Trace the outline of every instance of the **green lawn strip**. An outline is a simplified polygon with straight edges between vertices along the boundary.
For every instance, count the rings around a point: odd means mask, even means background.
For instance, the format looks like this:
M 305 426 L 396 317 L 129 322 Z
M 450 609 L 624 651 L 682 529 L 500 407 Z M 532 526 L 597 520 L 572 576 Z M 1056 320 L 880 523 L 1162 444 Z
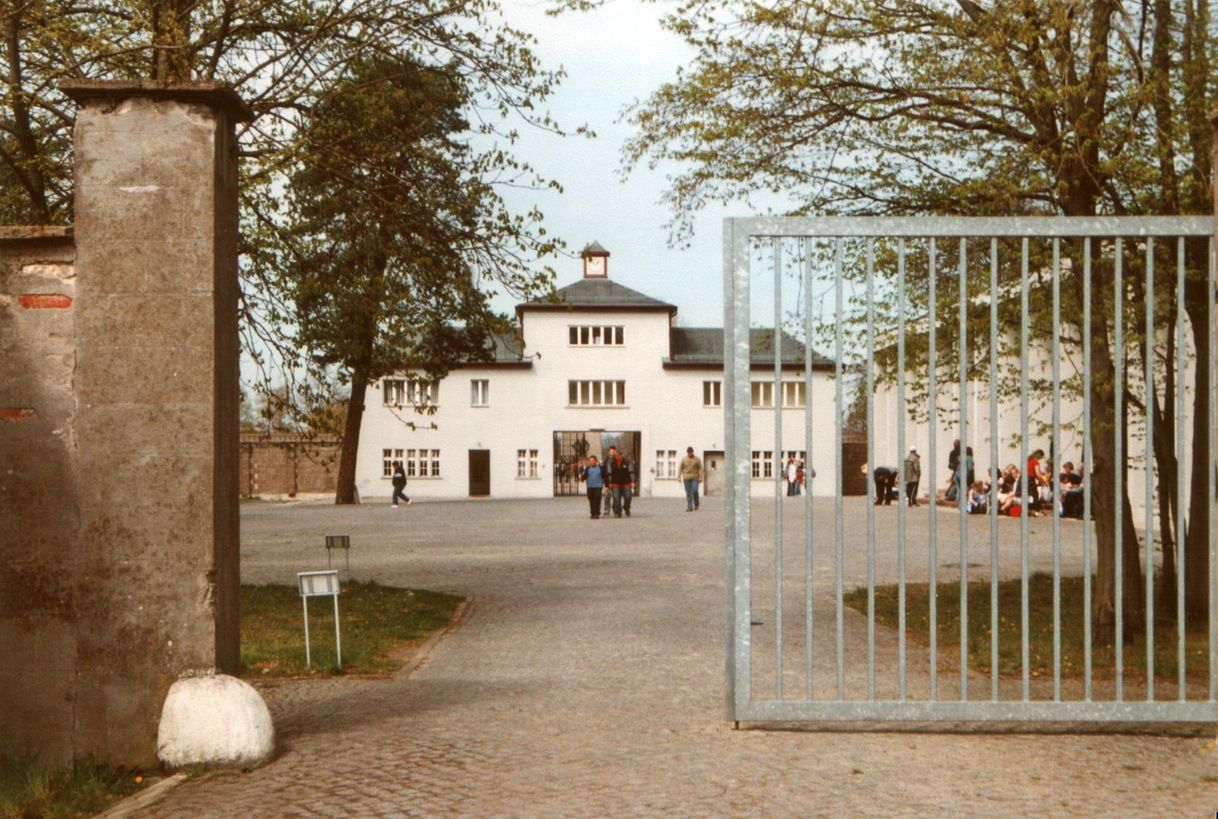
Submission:
M 345 582 L 338 599 L 341 635 L 342 671 L 336 665 L 333 600 L 329 597 L 309 598 L 309 622 L 312 668 L 306 668 L 302 602 L 296 587 L 283 585 L 241 586 L 241 659 L 243 676 L 254 680 L 268 677 L 347 673 L 390 674 L 404 664 L 403 650 L 446 625 L 462 598 L 448 594 L 383 586 L 375 583 Z
M 120 800 L 146 786 L 143 777 L 139 772 L 125 771 L 99 765 L 83 759 L 73 765 L 51 766 L 42 764 L 32 757 L 0 757 L 0 819 L 25 819 L 29 817 L 87 817 L 107 809 Z
M 1051 676 L 1053 672 L 1053 580 L 1051 574 L 1037 573 L 1028 578 L 1029 634 L 1029 673 L 1033 676 Z M 1083 578 L 1068 577 L 1061 580 L 1061 667 L 1063 677 L 1081 677 L 1084 672 Z M 998 583 L 998 668 L 1001 675 L 1021 674 L 1021 580 L 1013 579 Z M 991 662 L 991 598 L 989 581 L 971 581 L 968 585 L 968 631 L 970 668 L 988 673 Z M 936 599 L 937 638 L 940 654 L 954 646 L 958 657 L 960 638 L 960 587 L 959 582 L 939 584 Z M 1157 614 L 1154 643 L 1156 679 L 1177 677 L 1178 637 L 1175 624 Z M 906 622 L 909 638 L 924 643 L 929 643 L 929 583 L 906 584 Z M 1186 632 L 1185 659 L 1187 677 L 1203 681 L 1208 675 L 1208 626 L 1203 623 Z M 898 585 L 876 586 L 876 623 L 892 628 L 898 628 Z M 1126 680 L 1145 679 L 1145 636 L 1140 634 L 1125 644 L 1123 662 Z M 1092 655 L 1093 678 L 1113 677 L 1115 664 L 1113 647 L 1094 645 Z M 867 610 L 867 589 L 859 586 L 844 597 L 845 603 L 865 615 Z

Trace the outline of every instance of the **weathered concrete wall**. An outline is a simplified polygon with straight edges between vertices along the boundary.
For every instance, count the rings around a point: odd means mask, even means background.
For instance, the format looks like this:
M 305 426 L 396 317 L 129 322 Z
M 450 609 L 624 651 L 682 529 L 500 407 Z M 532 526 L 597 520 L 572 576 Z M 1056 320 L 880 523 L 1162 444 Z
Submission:
M 0 752 L 40 746 L 52 758 L 71 758 L 75 691 L 76 645 L 73 604 L 79 511 L 75 499 L 76 445 L 74 435 L 75 298 L 74 251 L 70 229 L 0 228 L 0 476 L 0 691 L 4 691 L 0 736 Z
M 335 442 L 304 440 L 298 436 L 285 434 L 261 435 L 246 434 L 241 436 L 240 451 L 240 493 L 243 497 L 275 495 L 294 496 L 300 494 L 332 493 L 336 490 L 339 452 L 339 445 Z
M 88 754 L 119 765 L 154 765 L 157 725 L 166 691 L 183 671 L 215 668 L 233 674 L 239 667 L 237 280 L 237 187 L 234 121 L 249 115 L 231 91 L 215 86 L 124 85 L 73 80 L 62 89 L 80 104 L 75 130 L 75 242 L 25 239 L 0 243 L 0 352 L 15 375 L 0 386 L 0 487 L 17 512 L 1 514 L 0 678 L 13 700 L 0 704 L 0 747 L 32 749 L 53 760 Z

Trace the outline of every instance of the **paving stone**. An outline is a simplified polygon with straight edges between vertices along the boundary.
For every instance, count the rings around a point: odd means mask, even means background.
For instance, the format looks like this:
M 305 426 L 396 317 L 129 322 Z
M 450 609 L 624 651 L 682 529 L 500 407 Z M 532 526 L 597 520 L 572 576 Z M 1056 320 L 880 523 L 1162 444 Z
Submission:
M 242 507 L 243 581 L 292 583 L 296 571 L 326 567 L 323 534 L 350 533 L 352 571 L 357 578 L 459 593 L 474 598 L 471 614 L 410 677 L 284 681 L 262 685 L 283 748 L 277 759 L 250 773 L 190 779 L 153 807 L 154 816 L 677 816 L 893 814 L 1201 815 L 1218 808 L 1218 761 L 1201 738 L 1141 736 L 976 735 L 735 730 L 723 722 L 723 512 L 718 500 L 709 497 L 698 515 L 686 515 L 680 500 L 642 499 L 630 520 L 587 521 L 579 500 L 418 502 L 404 513 L 379 504 L 342 508 L 319 504 L 252 504 Z M 854 583 L 865 577 L 865 532 L 849 532 L 847 573 Z M 910 580 L 925 572 L 926 554 L 910 554 Z M 895 573 L 895 557 L 886 553 L 876 562 L 881 578 Z M 885 664 L 895 652 L 881 632 L 876 657 Z M 851 637 L 864 633 L 865 617 L 852 619 Z M 946 509 L 940 531 L 958 520 Z M 859 669 L 851 667 L 849 683 L 860 685 Z M 1050 559 L 1038 546 L 1033 566 Z

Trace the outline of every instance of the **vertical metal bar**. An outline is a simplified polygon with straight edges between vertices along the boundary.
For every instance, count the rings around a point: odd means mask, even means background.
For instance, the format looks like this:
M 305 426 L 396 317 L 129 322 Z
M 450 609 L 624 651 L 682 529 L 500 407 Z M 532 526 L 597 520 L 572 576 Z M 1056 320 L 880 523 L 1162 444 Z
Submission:
M 904 463 L 906 439 L 905 430 L 907 413 L 905 397 L 905 322 L 906 302 L 905 279 L 905 239 L 898 240 L 898 281 L 897 285 L 898 333 L 897 341 L 898 347 L 897 375 L 898 405 L 898 455 L 901 473 L 901 501 L 898 511 L 898 541 L 897 545 L 898 575 L 898 696 L 900 701 L 905 701 L 907 692 L 906 665 L 906 515 L 906 485 L 910 477 L 904 473 Z
M 728 448 L 725 453 L 731 477 L 725 515 L 732 542 L 732 611 L 734 615 L 731 652 L 733 698 L 729 705 L 729 720 L 738 720 L 751 702 L 751 500 L 751 459 L 746 455 L 751 451 L 750 338 L 750 239 L 736 228 L 734 220 L 728 220 L 725 235 L 725 278 L 730 299 L 725 299 L 725 312 L 730 333 L 725 333 L 725 359 L 730 382 L 724 409 Z
M 306 667 L 311 669 L 311 657 L 309 633 L 309 626 L 307 604 L 307 596 L 302 595 L 302 600 L 304 620 L 304 628 L 306 648 Z
M 1083 463 L 1081 467 L 1083 486 L 1083 578 L 1084 590 L 1083 613 L 1084 645 L 1084 700 L 1090 702 L 1092 695 L 1092 650 L 1091 617 L 1092 595 L 1091 539 L 1092 529 L 1091 506 L 1092 485 L 1091 420 L 1091 387 L 1092 381 L 1091 340 L 1091 279 L 1092 275 L 1091 238 L 1087 237 L 1084 241 L 1083 303 Z
M 1053 476 L 1054 495 L 1052 503 L 1053 539 L 1053 698 L 1055 702 L 1061 700 L 1061 539 L 1059 497 L 1060 491 L 1060 467 L 1062 460 L 1060 426 L 1060 379 L 1061 290 L 1060 285 L 1060 238 L 1053 238 L 1052 277 L 1052 425 L 1051 442 L 1053 470 L 1057 474 Z
M 877 468 L 874 445 L 875 432 L 874 423 L 874 239 L 868 239 L 866 249 L 866 311 L 867 315 L 866 386 L 866 413 L 868 460 L 873 471 Z M 875 701 L 875 509 L 873 504 L 867 504 L 867 677 L 868 701 Z M 887 488 L 885 484 L 885 499 L 887 503 Z
M 1208 404 L 1210 437 L 1207 458 L 1207 485 L 1208 572 L 1209 576 L 1208 592 L 1209 684 L 1208 697 L 1210 701 L 1218 701 L 1218 523 L 1215 505 L 1216 473 L 1218 469 L 1218 404 L 1218 334 L 1216 330 L 1216 315 L 1218 308 L 1216 301 L 1216 256 L 1214 239 L 1210 237 L 1207 249 L 1207 261 L 1208 275 L 1206 288 L 1208 305 L 1207 316 L 1209 346 L 1209 399 Z
M 835 630 L 837 700 L 843 700 L 845 688 L 844 651 L 843 571 L 844 563 L 842 486 L 843 480 L 842 446 L 843 442 L 842 425 L 844 421 L 845 407 L 842 360 L 843 350 L 843 293 L 842 286 L 843 264 L 843 240 L 839 237 L 835 243 L 835 370 L 837 418 L 835 424 L 835 461 L 837 465 L 835 472 Z
M 958 496 L 960 511 L 960 585 L 959 590 L 960 622 L 960 701 L 968 701 L 969 642 L 968 635 L 968 513 L 967 504 L 969 488 L 967 471 L 968 455 L 968 398 L 967 287 L 967 239 L 963 237 L 959 240 L 959 265 L 958 269 L 959 287 L 959 413 L 961 445 L 959 467 Z
M 732 470 L 739 460 L 736 446 L 735 407 L 735 281 L 736 249 L 735 244 L 736 228 L 734 219 L 725 219 L 723 230 L 723 281 L 724 295 L 723 312 L 724 342 L 723 357 L 724 363 L 723 426 L 725 433 L 725 460 Z M 735 474 L 731 472 L 724 488 L 725 578 L 726 611 L 724 641 L 724 714 L 727 721 L 735 721 L 736 621 L 736 551 L 737 547 L 735 521 Z
M 1146 241 L 1145 282 L 1145 334 L 1144 359 L 1145 443 L 1145 529 L 1146 645 L 1146 701 L 1154 701 L 1154 516 L 1153 489 L 1154 473 L 1153 446 L 1153 417 L 1152 413 L 1156 392 L 1153 374 L 1154 362 L 1153 314 L 1154 310 L 1154 238 L 1147 236 Z
M 1123 532 L 1124 479 L 1123 475 L 1124 453 L 1123 404 L 1124 378 L 1123 257 L 1123 239 L 1119 236 L 1116 240 L 1114 280 L 1114 472 L 1114 531 L 1115 631 L 1114 650 L 1115 672 L 1115 699 L 1120 702 L 1123 698 L 1124 669 L 1123 665 L 1124 619 Z
M 928 532 L 929 548 L 929 585 L 928 589 L 929 615 L 929 699 L 934 702 L 937 698 L 937 480 L 936 470 L 937 390 L 936 285 L 937 273 L 936 241 L 932 236 L 929 243 L 928 298 L 928 373 L 927 377 L 929 404 L 929 472 L 931 483 L 931 496 L 928 504 L 929 524 Z
M 1177 242 L 1176 344 L 1176 382 L 1177 386 L 1175 455 L 1177 463 L 1176 534 L 1175 538 L 1177 579 L 1177 626 L 1178 638 L 1177 653 L 1178 699 L 1184 702 L 1187 698 L 1186 665 L 1185 560 L 1184 537 L 1185 533 L 1183 495 L 1186 484 L 1184 440 L 1185 369 L 1184 354 L 1185 241 L 1182 235 Z
M 339 614 L 338 595 L 336 592 L 333 596 L 336 636 L 336 660 L 338 669 L 341 670 L 342 666 L 341 661 L 341 642 L 339 622 Z
M 1023 238 L 1021 244 L 1021 289 L 1020 404 L 1020 423 L 1021 455 L 1019 484 L 1021 495 L 1020 539 L 1021 547 L 1021 645 L 1022 691 L 1024 702 L 1030 699 L 1030 664 L 1029 649 L 1030 635 L 1029 612 L 1029 532 L 1028 527 L 1029 505 L 1029 477 L 1027 473 L 1028 452 L 1028 371 L 1029 302 L 1028 295 L 1029 239 Z
M 780 702 L 783 698 L 783 545 L 782 508 L 786 470 L 782 444 L 782 411 L 784 400 L 782 377 L 782 239 L 775 237 L 772 241 L 772 248 L 774 272 L 773 283 L 774 290 L 773 297 L 774 318 L 773 323 L 774 406 L 775 488 L 774 509 L 775 531 L 775 610 L 774 614 L 775 634 L 775 698 Z
M 805 402 L 805 485 L 803 495 L 804 509 L 805 571 L 805 665 L 806 699 L 811 702 L 814 698 L 813 677 L 813 597 L 814 593 L 813 580 L 814 575 L 812 477 L 814 460 L 813 441 L 812 320 L 813 303 L 812 292 L 812 249 L 805 239 L 802 244 L 804 267 L 804 335 L 805 345 L 804 366 Z
M 990 366 L 989 370 L 990 392 L 990 459 L 988 506 L 990 526 L 991 552 L 990 556 L 991 564 L 990 591 L 991 595 L 991 699 L 996 702 L 999 698 L 999 609 L 998 605 L 999 563 L 998 528 L 997 523 L 998 445 L 997 359 L 998 353 L 998 238 L 991 238 L 990 303 Z

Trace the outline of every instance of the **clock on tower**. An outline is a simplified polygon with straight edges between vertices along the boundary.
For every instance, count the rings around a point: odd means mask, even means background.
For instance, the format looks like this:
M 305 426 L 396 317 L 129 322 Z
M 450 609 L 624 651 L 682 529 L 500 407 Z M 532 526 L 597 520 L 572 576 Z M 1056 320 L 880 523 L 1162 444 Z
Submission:
M 607 260 L 610 253 L 594 241 L 580 252 L 583 260 L 585 278 L 607 278 Z

